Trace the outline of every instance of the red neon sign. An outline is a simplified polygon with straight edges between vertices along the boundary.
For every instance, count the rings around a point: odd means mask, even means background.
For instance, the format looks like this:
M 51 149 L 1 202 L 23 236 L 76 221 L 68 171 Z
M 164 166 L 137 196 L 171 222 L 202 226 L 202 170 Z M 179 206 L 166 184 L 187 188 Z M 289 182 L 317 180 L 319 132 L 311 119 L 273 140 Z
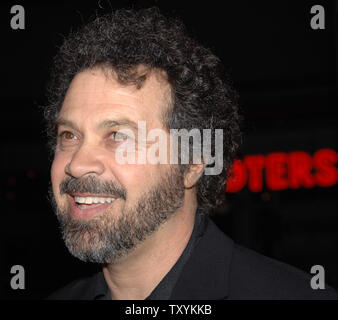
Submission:
M 236 158 L 227 182 L 226 192 L 234 193 L 239 191 L 247 185 L 250 191 L 255 192 L 261 191 L 265 185 L 268 189 L 273 190 L 297 189 L 302 187 L 307 188 L 312 188 L 316 186 L 325 187 L 333 186 L 337 183 L 338 173 L 336 166 L 338 158 L 337 152 L 331 149 L 320 149 L 312 155 L 303 151 L 296 151 L 288 153 L 282 152 L 276 152 L 265 155 L 250 155 L 246 156 L 241 160 Z

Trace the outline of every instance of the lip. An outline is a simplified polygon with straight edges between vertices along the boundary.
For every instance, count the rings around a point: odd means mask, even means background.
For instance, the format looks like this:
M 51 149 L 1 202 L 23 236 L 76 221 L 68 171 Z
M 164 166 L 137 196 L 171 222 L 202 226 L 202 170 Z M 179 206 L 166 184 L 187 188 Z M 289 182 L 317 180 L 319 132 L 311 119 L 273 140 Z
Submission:
M 83 194 L 71 194 L 73 195 L 68 194 L 68 197 L 70 201 L 70 204 L 71 212 L 74 217 L 74 218 L 81 219 L 90 219 L 94 217 L 104 213 L 109 207 L 113 205 L 116 200 L 110 203 L 98 204 L 95 207 L 86 209 L 80 209 L 77 205 L 74 198 L 76 196 L 80 196 L 84 197 L 87 196 L 104 197 L 109 198 L 109 196 L 104 196 L 89 194 L 81 193 Z
M 74 198 L 75 197 L 92 197 L 109 198 L 116 198 L 118 197 L 104 194 L 100 194 L 84 193 L 69 193 L 68 195 Z

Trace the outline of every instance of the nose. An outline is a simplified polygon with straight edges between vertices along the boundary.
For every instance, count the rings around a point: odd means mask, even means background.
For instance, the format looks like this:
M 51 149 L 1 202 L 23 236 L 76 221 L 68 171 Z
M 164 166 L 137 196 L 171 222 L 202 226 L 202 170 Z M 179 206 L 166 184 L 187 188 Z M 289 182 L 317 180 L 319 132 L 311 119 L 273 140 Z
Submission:
M 74 154 L 70 162 L 66 165 L 65 170 L 66 173 L 74 177 L 78 178 L 90 173 L 92 174 L 101 175 L 104 171 L 104 165 L 100 156 L 100 152 L 93 147 L 89 146 L 82 145 Z

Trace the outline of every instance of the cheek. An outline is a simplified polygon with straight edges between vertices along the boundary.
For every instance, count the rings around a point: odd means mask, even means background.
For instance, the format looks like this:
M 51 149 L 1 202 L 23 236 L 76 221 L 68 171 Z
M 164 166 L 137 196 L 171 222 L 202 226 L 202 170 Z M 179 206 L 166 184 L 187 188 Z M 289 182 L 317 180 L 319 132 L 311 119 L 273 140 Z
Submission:
M 138 198 L 140 194 L 148 190 L 151 186 L 155 184 L 157 180 L 160 175 L 160 168 L 156 165 L 142 164 L 136 165 L 138 164 L 130 165 L 127 164 L 123 165 L 115 165 L 114 168 L 111 168 L 113 174 L 120 183 L 125 189 L 127 191 L 127 195 L 129 199 L 134 199 Z
M 59 186 L 62 180 L 64 179 L 65 175 L 65 167 L 67 163 L 68 163 L 66 158 L 56 154 L 53 161 L 51 168 L 51 180 L 54 194 L 57 195 L 59 192 Z

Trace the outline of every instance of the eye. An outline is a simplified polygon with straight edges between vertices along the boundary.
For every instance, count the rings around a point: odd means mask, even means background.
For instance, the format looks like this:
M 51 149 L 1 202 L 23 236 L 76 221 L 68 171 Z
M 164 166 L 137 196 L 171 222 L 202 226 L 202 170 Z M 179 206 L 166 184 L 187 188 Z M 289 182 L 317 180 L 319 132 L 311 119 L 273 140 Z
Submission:
M 111 136 L 112 140 L 120 142 L 126 140 L 130 138 L 128 135 L 120 131 L 113 131 L 112 133 L 111 131 Z
M 64 138 L 66 140 L 72 140 L 75 136 L 74 134 L 68 131 L 65 131 L 61 132 L 59 136 L 62 138 Z

